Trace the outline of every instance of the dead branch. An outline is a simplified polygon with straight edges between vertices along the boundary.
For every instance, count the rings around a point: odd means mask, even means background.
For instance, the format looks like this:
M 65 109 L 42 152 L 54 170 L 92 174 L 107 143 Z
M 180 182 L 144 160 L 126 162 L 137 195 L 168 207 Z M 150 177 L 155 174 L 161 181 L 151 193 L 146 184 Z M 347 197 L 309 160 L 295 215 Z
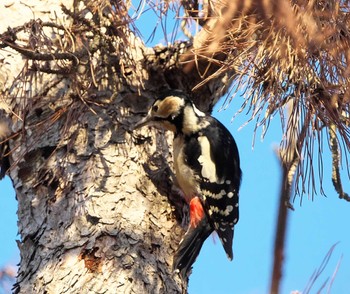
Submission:
M 350 201 L 350 196 L 345 192 L 344 192 L 341 180 L 340 173 L 339 168 L 340 170 L 340 158 L 338 145 L 336 135 L 336 129 L 335 125 L 331 124 L 329 131 L 330 139 L 330 143 L 332 154 L 332 181 L 333 185 L 339 196 L 339 198 L 343 199 L 347 201 Z
M 282 271 L 284 260 L 284 251 L 287 232 L 288 208 L 293 209 L 292 204 L 291 206 L 290 201 L 292 190 L 292 184 L 295 179 L 296 167 L 299 161 L 299 155 L 297 149 L 297 143 L 300 134 L 296 133 L 295 130 L 289 128 L 286 135 L 288 139 L 289 145 L 284 148 L 281 147 L 278 151 L 278 155 L 281 165 L 282 172 L 280 196 L 279 201 L 278 216 L 275 237 L 273 269 L 271 279 L 270 293 L 277 294 L 279 293 L 280 284 L 282 277 Z M 288 123 L 298 119 L 298 113 L 293 113 L 293 101 L 291 101 L 288 106 Z

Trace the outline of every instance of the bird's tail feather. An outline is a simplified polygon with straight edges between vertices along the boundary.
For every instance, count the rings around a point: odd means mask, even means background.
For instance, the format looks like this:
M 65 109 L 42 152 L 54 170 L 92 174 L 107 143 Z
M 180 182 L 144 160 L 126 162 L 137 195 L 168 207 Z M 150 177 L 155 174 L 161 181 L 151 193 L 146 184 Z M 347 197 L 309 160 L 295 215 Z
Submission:
M 198 256 L 204 242 L 207 238 L 213 231 L 212 227 L 210 225 L 206 216 L 198 223 L 198 224 L 195 228 L 190 226 L 179 245 L 178 249 L 175 253 L 173 261 L 173 270 L 179 270 L 180 275 L 183 280 L 187 280 L 190 271 L 193 264 Z

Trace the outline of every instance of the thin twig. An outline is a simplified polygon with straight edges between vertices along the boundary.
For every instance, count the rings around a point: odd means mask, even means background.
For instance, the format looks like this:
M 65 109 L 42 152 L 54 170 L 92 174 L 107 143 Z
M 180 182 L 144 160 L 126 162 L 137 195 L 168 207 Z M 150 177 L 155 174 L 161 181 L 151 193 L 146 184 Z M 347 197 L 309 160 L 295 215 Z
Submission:
M 283 172 L 282 181 L 282 185 L 280 195 L 280 199 L 278 219 L 275 237 L 274 256 L 273 272 L 272 276 L 271 281 L 270 293 L 275 294 L 279 294 L 280 283 L 282 276 L 282 270 L 284 259 L 284 251 L 287 228 L 288 207 L 287 207 L 285 199 L 290 196 L 290 187 L 287 187 L 285 184 L 287 181 L 288 170 L 282 165 Z
M 296 134 L 293 129 L 289 128 L 288 127 L 286 136 L 289 143 L 286 148 L 280 148 L 278 153 L 281 164 L 282 174 L 279 209 L 275 238 L 273 273 L 272 271 L 270 293 L 274 294 L 278 294 L 282 277 L 282 270 L 284 259 L 284 255 L 285 241 L 287 233 L 288 209 L 289 208 L 293 209 L 290 202 L 293 181 L 296 173 L 296 166 L 299 162 L 299 158 L 297 150 L 297 139 L 300 134 Z M 288 108 L 289 120 L 293 120 L 298 119 L 298 114 L 292 112 L 294 102 L 292 100 L 287 105 Z
M 320 265 L 314 272 L 310 278 L 307 285 L 304 290 L 303 293 L 307 294 L 311 292 L 312 288 L 315 284 L 315 282 L 319 279 L 321 275 L 324 271 L 327 266 L 334 251 L 334 250 L 338 243 L 333 244 L 325 256 Z M 332 278 L 330 282 L 330 287 L 332 284 L 339 267 L 340 263 L 338 261 L 335 272 L 333 274 Z M 329 279 L 330 278 L 327 278 L 322 285 L 322 289 L 328 283 Z M 319 291 L 317 291 L 317 293 L 322 293 Z

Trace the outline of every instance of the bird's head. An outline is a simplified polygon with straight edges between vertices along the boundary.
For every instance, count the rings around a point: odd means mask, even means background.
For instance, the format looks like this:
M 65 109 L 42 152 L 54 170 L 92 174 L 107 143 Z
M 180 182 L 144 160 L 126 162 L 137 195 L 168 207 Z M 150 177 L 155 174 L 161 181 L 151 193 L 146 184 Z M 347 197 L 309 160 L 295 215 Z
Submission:
M 182 133 L 187 134 L 195 132 L 199 129 L 199 125 L 201 118 L 205 117 L 205 114 L 196 108 L 189 98 L 182 92 L 178 90 L 170 90 L 165 92 L 153 103 L 146 116 L 135 125 L 134 129 L 139 128 L 145 125 L 153 125 L 158 127 L 162 127 L 175 133 Z

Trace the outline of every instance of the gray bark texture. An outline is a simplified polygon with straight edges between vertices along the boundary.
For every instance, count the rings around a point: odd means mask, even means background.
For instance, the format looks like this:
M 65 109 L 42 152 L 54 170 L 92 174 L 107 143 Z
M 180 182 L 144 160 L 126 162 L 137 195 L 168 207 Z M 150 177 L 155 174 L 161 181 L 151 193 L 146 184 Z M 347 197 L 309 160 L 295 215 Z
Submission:
M 172 257 L 184 232 L 186 207 L 173 186 L 171 135 L 163 131 L 147 128 L 132 132 L 133 127 L 163 87 L 180 88 L 186 92 L 201 80 L 196 71 L 184 73 L 178 60 L 190 44 L 180 43 L 167 47 L 147 48 L 129 29 L 122 17 L 127 10 L 122 2 L 37 0 L 33 1 L 8 1 L 0 6 L 0 99 L 2 146 L 9 146 L 6 153 L 10 166 L 7 172 L 13 182 L 18 202 L 18 228 L 20 236 L 19 246 L 21 259 L 14 293 L 184 293 L 188 287 L 171 271 Z M 193 98 L 202 110 L 207 111 L 222 92 L 222 83 L 216 79 L 194 92 Z

